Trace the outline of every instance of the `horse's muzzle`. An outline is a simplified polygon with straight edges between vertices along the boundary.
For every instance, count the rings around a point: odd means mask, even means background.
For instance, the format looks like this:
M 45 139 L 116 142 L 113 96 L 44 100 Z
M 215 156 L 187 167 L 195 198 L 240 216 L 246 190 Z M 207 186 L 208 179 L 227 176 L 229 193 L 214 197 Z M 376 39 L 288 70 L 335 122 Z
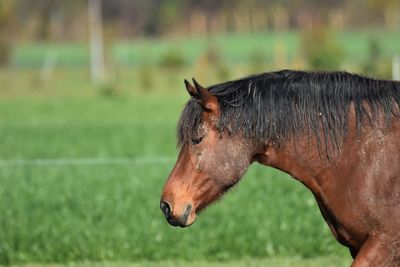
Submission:
M 191 214 L 192 210 L 192 205 L 188 204 L 185 208 L 184 213 L 180 216 L 174 215 L 172 211 L 172 209 L 169 203 L 165 201 L 161 201 L 160 204 L 160 208 L 162 211 L 165 217 L 170 225 L 175 226 L 186 227 L 193 223 L 193 222 L 188 223 L 188 219 Z

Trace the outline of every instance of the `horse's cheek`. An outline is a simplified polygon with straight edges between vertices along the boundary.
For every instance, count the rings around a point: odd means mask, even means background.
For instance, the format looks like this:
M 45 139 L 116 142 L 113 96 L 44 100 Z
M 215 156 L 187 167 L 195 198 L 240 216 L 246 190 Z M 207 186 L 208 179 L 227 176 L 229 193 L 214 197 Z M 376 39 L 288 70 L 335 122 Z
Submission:
M 231 143 L 233 144 L 221 144 L 214 149 L 209 158 L 210 170 L 213 174 L 214 172 L 220 181 L 228 184 L 232 183 L 232 180 L 240 178 L 245 172 L 250 162 L 247 159 L 247 151 L 240 145 Z

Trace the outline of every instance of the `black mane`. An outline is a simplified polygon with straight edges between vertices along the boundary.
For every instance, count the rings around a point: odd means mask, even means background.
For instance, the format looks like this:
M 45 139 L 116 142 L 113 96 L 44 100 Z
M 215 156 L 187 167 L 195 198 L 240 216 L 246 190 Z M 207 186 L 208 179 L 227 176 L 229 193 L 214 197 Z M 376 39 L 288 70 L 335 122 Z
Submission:
M 356 113 L 357 127 L 366 122 L 374 122 L 378 114 L 383 112 L 385 120 L 389 122 L 393 116 L 399 117 L 400 91 L 400 82 L 387 81 L 368 78 L 344 72 L 307 72 L 284 70 L 284 71 L 265 73 L 219 84 L 209 87 L 209 91 L 218 98 L 221 114 L 218 124 L 219 131 L 229 131 L 233 134 L 240 132 L 247 138 L 251 138 L 261 142 L 267 140 L 279 145 L 289 137 L 295 136 L 306 131 L 315 134 L 319 142 L 324 135 L 325 145 L 330 142 L 338 147 L 340 140 L 347 134 L 349 108 L 353 103 Z M 192 98 L 187 103 L 181 115 L 177 130 L 178 144 L 182 145 L 197 137 L 197 129 L 201 122 L 202 109 L 197 99 Z

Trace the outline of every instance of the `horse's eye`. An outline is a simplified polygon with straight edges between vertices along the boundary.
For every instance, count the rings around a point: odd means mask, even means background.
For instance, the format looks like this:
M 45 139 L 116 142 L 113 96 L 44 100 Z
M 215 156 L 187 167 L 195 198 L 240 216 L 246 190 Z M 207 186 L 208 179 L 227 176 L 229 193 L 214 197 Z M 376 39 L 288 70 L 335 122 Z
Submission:
M 191 140 L 192 145 L 196 145 L 200 143 L 202 141 L 203 137 L 199 137 L 201 138 L 195 138 Z

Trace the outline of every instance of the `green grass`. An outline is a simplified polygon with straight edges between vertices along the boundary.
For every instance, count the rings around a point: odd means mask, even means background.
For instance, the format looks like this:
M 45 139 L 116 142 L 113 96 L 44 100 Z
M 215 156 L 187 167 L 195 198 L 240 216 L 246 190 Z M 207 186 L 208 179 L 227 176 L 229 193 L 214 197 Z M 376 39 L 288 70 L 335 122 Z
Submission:
M 278 171 L 256 165 L 252 166 L 240 184 L 221 201 L 207 209 L 192 227 L 185 229 L 173 228 L 167 224 L 159 209 L 160 192 L 173 163 L 154 164 L 33 166 L 0 166 L 0 263 L 7 264 L 39 262 L 110 261 L 226 261 L 239 260 L 243 258 L 288 257 L 310 258 L 320 256 L 348 257 L 347 251 L 336 243 L 320 215 L 312 195 L 300 184 Z M 187 98 L 183 89 L 173 93 L 134 94 L 126 97 L 105 98 L 101 96 L 89 95 L 63 97 L 8 97 L 0 100 L 0 159 L 75 158 L 99 157 L 106 158 L 153 156 L 175 157 L 177 153 L 175 146 L 175 124 L 181 108 Z
M 162 188 L 174 162 L 126 164 L 92 165 L 0 166 L 0 264 L 62 263 L 75 266 L 90 266 L 95 262 L 106 262 L 103 266 L 185 266 L 190 262 L 193 267 L 211 264 L 218 266 L 344 266 L 349 263 L 349 252 L 334 240 L 320 213 L 312 195 L 304 186 L 277 170 L 257 165 L 252 166 L 238 186 L 200 215 L 197 222 L 188 229 L 179 229 L 168 226 L 159 209 L 159 199 Z M 47 45 L 26 45 L 17 47 L 14 54 L 15 68 L 0 71 L 0 160 L 30 159 L 134 158 L 160 156 L 174 159 L 177 154 L 175 143 L 175 125 L 181 109 L 188 97 L 183 86 L 183 79 L 195 76 L 205 85 L 250 74 L 252 70 L 246 62 L 254 51 L 262 51 L 267 59 L 272 61 L 269 67 L 274 68 L 274 54 L 281 45 L 286 49 L 289 62 L 298 57 L 299 37 L 297 33 L 282 33 L 229 35 L 213 37 L 211 41 L 201 38 L 167 41 L 142 40 L 134 43 L 116 43 L 112 50 L 113 67 L 109 69 L 107 83 L 99 87 L 90 83 L 88 70 L 80 67 L 87 61 L 84 45 L 63 45 L 59 51 L 59 66 L 49 81 L 43 80 L 35 64 L 41 61 L 45 51 L 54 47 Z M 369 35 L 380 39 L 386 57 L 398 51 L 398 33 L 364 33 L 342 33 L 337 37 L 344 45 L 348 61 L 363 61 L 367 55 Z M 222 78 L 214 66 L 197 66 L 199 58 L 211 46 L 217 47 L 231 70 L 228 77 Z M 168 70 L 155 67 L 164 54 L 179 47 L 189 67 L 176 70 Z M 21 66 L 35 68 L 21 70 Z
M 59 267 L 63 266 L 76 267 L 184 267 L 188 266 L 193 267 L 203 267 L 207 266 L 220 267 L 290 267 L 294 266 L 299 267 L 318 267 L 322 266 L 327 267 L 342 267 L 350 265 L 350 261 L 339 258 L 331 257 L 320 257 L 318 258 L 310 259 L 290 258 L 280 258 L 258 259 L 244 259 L 236 261 L 215 262 L 205 261 L 174 261 L 152 262 L 139 262 L 135 263 L 119 262 L 104 262 L 100 263 L 92 262 L 83 262 L 64 264 L 65 265 L 57 264 L 35 264 L 13 265 L 15 267 Z
M 284 53 L 288 65 L 293 65 L 293 61 L 302 57 L 301 50 L 301 32 L 261 32 L 255 33 L 226 34 L 208 37 L 198 37 L 166 40 L 152 39 L 141 39 L 133 41 L 115 42 L 109 46 L 108 57 L 110 65 L 125 66 L 158 65 L 167 54 L 173 51 L 178 52 L 188 65 L 192 65 L 211 48 L 218 50 L 225 64 L 233 65 L 247 63 L 252 56 L 262 57 L 271 66 L 277 63 L 276 54 Z M 89 51 L 86 44 L 73 43 L 69 44 L 47 43 L 48 44 L 23 43 L 16 46 L 11 58 L 11 64 L 16 67 L 32 68 L 42 66 L 45 58 L 53 53 L 58 67 L 78 67 L 87 66 L 89 61 Z M 376 39 L 379 43 L 384 57 L 389 57 L 400 52 L 398 45 L 400 38 L 399 32 L 386 32 L 376 30 L 355 32 L 350 31 L 336 33 L 339 45 L 344 49 L 346 65 L 354 66 L 355 63 L 362 63 L 369 55 L 368 46 L 370 39 Z

